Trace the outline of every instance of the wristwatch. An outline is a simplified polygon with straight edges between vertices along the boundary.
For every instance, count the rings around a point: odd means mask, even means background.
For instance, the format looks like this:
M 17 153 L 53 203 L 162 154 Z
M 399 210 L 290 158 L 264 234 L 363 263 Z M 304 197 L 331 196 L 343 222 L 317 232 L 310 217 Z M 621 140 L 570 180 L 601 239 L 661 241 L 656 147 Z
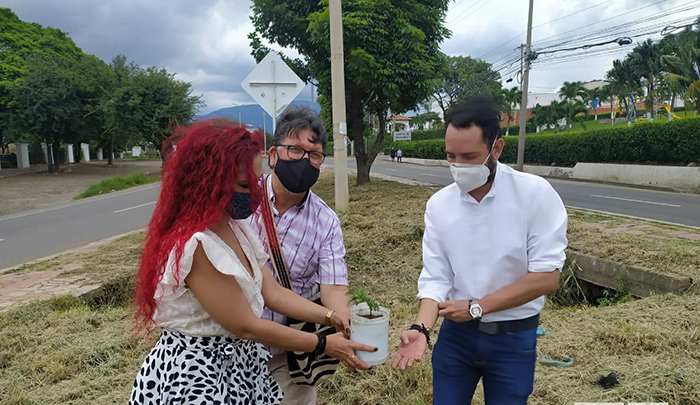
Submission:
M 471 316 L 474 320 L 480 320 L 482 316 L 482 308 L 478 302 L 477 300 L 469 300 L 469 312 Z

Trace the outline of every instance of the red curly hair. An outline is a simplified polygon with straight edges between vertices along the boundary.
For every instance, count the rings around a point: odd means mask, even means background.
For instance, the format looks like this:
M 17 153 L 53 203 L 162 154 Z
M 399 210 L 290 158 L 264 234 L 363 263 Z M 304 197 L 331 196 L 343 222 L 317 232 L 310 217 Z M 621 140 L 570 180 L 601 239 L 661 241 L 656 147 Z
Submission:
M 250 132 L 237 124 L 201 121 L 186 127 L 177 128 L 173 134 L 186 134 L 165 162 L 159 200 L 149 224 L 137 277 L 135 300 L 138 305 L 136 316 L 136 327 L 149 329 L 156 306 L 154 294 L 165 270 L 171 251 L 175 251 L 175 276 L 178 281 L 179 265 L 185 244 L 193 235 L 218 222 L 227 211 L 233 197 L 233 186 L 243 166 L 246 170 L 251 194 L 259 194 L 258 181 L 252 162 L 263 151 L 263 140 L 261 131 Z

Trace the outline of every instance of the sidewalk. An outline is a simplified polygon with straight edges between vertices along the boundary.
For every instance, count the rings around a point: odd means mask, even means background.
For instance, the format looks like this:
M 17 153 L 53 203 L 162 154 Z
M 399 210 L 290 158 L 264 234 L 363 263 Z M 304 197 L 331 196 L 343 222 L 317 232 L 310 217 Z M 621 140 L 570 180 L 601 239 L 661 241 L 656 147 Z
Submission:
M 540 165 L 524 165 L 524 172 L 534 174 L 542 177 L 578 181 L 642 188 L 664 191 L 680 192 L 700 194 L 700 167 L 615 164 L 593 163 L 579 163 L 573 167 L 563 167 Z M 401 162 L 419 165 L 437 167 L 449 167 L 448 161 L 443 160 L 412 158 L 403 157 Z M 390 158 L 386 156 L 377 157 L 384 161 L 390 162 Z M 508 166 L 515 167 L 513 163 Z

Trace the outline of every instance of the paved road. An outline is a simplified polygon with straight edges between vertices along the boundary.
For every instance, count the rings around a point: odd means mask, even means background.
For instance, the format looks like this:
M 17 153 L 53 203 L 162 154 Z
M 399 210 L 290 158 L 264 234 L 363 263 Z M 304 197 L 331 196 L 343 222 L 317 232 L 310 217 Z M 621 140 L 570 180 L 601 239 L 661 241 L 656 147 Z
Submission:
M 144 227 L 150 219 L 158 196 L 160 186 L 158 182 L 98 197 L 90 198 L 66 204 L 50 209 L 35 211 L 0 217 L 0 269 L 6 268 L 70 249 L 86 245 L 92 242 L 138 229 Z
M 657 191 L 643 189 L 555 179 L 548 179 L 567 206 L 603 211 L 693 226 L 700 227 L 700 195 Z M 379 156 L 372 166 L 372 172 L 413 179 L 440 185 L 447 185 L 453 182 L 449 169 L 445 167 L 435 167 L 418 165 L 406 163 L 392 163 Z M 348 164 L 351 169 L 357 168 L 354 160 L 349 160 Z M 327 162 L 332 165 L 333 160 L 329 158 Z
M 55 207 L 50 209 L 0 217 L 0 270 L 32 260 L 88 244 L 92 242 L 141 228 L 146 226 L 152 214 L 159 191 L 159 184 L 151 184 L 103 196 L 91 198 Z M 569 181 L 550 180 L 566 204 L 570 206 L 616 213 L 700 227 L 700 195 L 681 194 Z M 419 180 L 444 186 L 452 182 L 449 169 L 442 167 L 428 167 L 405 163 L 399 164 L 378 159 L 372 167 L 373 172 Z M 356 166 L 353 159 L 349 164 L 351 169 Z M 332 165 L 332 158 L 327 161 Z

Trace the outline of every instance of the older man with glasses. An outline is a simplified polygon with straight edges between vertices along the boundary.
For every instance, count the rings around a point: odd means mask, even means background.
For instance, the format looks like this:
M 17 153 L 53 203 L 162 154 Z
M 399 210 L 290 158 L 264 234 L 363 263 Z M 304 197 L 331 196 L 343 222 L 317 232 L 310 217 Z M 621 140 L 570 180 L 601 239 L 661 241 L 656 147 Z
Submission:
M 326 157 L 324 153 L 328 138 L 323 122 L 310 108 L 293 106 L 288 108 L 278 120 L 272 146 L 269 151 L 269 165 L 274 172 L 264 180 L 277 228 L 279 238 L 295 292 L 309 300 L 320 291 L 322 305 L 332 310 L 344 320 L 344 332 L 349 333 L 350 321 L 347 292 L 348 276 L 344 258 L 345 252 L 340 222 L 334 211 L 318 196 L 309 189 L 318 181 L 321 166 Z M 316 403 L 316 392 L 313 386 L 295 384 L 290 377 L 285 352 L 271 347 L 272 358 L 268 363 L 271 373 L 279 383 L 284 393 L 283 404 L 312 405 Z M 261 241 L 266 243 L 261 208 L 250 219 Z M 263 317 L 282 324 L 287 324 L 287 318 L 266 308 Z M 273 266 L 268 261 L 268 266 L 274 275 Z

